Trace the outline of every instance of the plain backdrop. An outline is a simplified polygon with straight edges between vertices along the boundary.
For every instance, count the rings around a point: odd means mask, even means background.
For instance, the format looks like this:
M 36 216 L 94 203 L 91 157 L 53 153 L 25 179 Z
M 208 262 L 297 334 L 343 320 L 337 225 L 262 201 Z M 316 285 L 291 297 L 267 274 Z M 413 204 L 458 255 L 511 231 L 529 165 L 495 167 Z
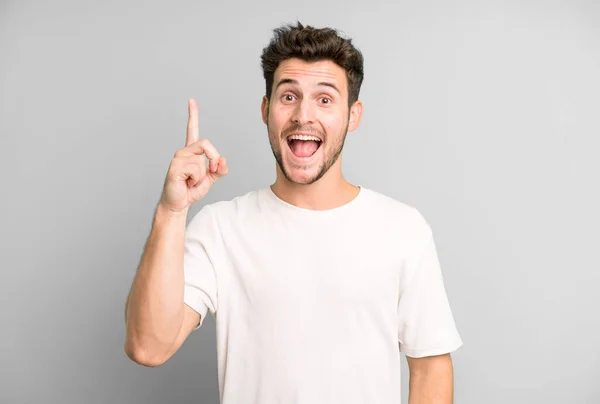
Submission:
M 74 1 L 4 1 L 0 3 L 0 82 L 1 262 L 0 403 L 218 403 L 214 318 L 210 317 L 164 366 L 148 369 L 129 360 L 124 353 L 124 303 L 137 267 L 171 158 L 176 150 L 184 146 L 188 97 L 199 100 L 200 130 L 228 160 L 230 173 L 209 192 L 206 203 L 229 199 L 275 182 L 275 163 L 260 115 L 260 102 L 265 90 L 259 56 L 276 26 L 297 21 L 317 27 L 331 26 L 352 38 L 365 57 L 365 77 L 360 96 L 365 105 L 361 127 L 349 133 L 343 155 L 343 173 L 349 181 L 389 195 L 422 211 L 434 230 L 448 295 L 464 346 L 453 354 L 456 404 L 545 403 L 600 403 L 600 309 L 599 210 L 600 4 L 596 1 L 298 1 L 220 2 L 194 1 L 118 1 L 88 2 Z M 401 357 L 403 404 L 408 400 L 408 367 Z M 197 203 L 187 220 L 201 208 Z

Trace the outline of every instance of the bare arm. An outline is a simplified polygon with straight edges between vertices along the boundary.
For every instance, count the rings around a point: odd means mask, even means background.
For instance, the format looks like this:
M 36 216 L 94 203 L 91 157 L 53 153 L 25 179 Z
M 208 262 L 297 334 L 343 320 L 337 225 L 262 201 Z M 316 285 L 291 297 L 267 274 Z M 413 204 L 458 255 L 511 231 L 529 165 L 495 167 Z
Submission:
M 183 303 L 183 290 L 184 286 L 183 269 L 184 244 L 187 209 L 181 212 L 172 212 L 159 206 L 156 210 L 151 231 L 146 243 L 144 250 L 126 305 L 126 336 L 125 351 L 132 360 L 146 366 L 157 366 L 163 363 L 176 351 L 199 321 L 200 315 Z M 184 318 L 187 325 L 183 331 Z
M 408 362 L 410 371 L 409 392 L 409 404 L 453 404 L 453 368 L 450 354 L 441 355 L 417 358 L 406 357 Z
M 146 366 L 158 366 L 165 362 L 176 352 L 200 321 L 200 315 L 184 303 L 184 259 L 186 224 L 187 215 L 190 206 L 204 197 L 212 185 L 228 171 L 225 158 L 220 155 L 208 139 L 199 139 L 198 108 L 195 100 L 191 99 L 187 101 L 189 114 L 185 147 L 176 151 L 166 176 L 162 195 L 155 211 L 151 229 L 126 304 L 125 314 L 126 320 L 126 332 L 125 351 L 128 357 L 136 362 Z M 205 166 L 208 157 L 210 167 Z

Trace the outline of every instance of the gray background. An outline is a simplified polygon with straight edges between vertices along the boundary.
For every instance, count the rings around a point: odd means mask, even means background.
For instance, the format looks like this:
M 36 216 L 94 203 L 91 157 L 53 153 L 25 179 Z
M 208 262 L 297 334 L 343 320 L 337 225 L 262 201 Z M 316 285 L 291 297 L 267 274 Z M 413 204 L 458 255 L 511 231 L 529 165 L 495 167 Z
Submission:
M 599 205 L 600 9 L 598 1 L 545 2 L 382 2 L 264 1 L 260 2 L 145 2 L 17 1 L 0 3 L 1 274 L 0 280 L 2 369 L 0 403 L 218 403 L 214 318 L 210 317 L 165 366 L 147 369 L 132 362 L 124 355 L 124 305 L 150 226 L 171 157 L 185 142 L 188 97 L 195 97 L 200 105 L 201 137 L 208 137 L 229 161 L 230 173 L 206 196 L 206 203 L 232 198 L 275 181 L 275 165 L 259 109 L 264 86 L 258 58 L 276 26 L 299 19 L 307 25 L 339 27 L 365 55 L 365 79 L 361 93 L 365 108 L 361 127 L 348 135 L 344 155 L 344 173 L 349 181 L 380 191 L 420 209 L 434 230 L 450 302 L 465 345 L 455 353 L 455 403 L 600 403 L 599 313 Z M 408 373 L 402 358 L 403 399 L 406 404 Z M 200 209 L 195 204 L 188 219 Z

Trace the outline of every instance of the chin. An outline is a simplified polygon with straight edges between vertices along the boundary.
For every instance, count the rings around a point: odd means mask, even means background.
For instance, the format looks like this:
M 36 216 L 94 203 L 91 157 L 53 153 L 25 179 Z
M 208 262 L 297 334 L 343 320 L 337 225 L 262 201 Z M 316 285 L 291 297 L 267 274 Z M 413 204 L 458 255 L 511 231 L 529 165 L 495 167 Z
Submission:
M 283 171 L 285 177 L 291 182 L 298 184 L 309 184 L 313 182 L 316 174 L 311 166 L 308 170 L 300 168 L 287 165 Z
M 311 184 L 315 182 L 316 176 L 314 175 L 297 175 L 291 174 L 293 175 L 287 176 L 288 180 L 289 180 L 294 183 L 300 185 L 307 185 Z
M 284 170 L 282 170 L 287 180 L 293 183 L 301 185 L 309 185 L 315 182 L 321 178 L 325 174 L 322 171 L 323 168 L 321 164 L 318 163 L 305 168 L 298 167 L 293 165 L 286 165 Z

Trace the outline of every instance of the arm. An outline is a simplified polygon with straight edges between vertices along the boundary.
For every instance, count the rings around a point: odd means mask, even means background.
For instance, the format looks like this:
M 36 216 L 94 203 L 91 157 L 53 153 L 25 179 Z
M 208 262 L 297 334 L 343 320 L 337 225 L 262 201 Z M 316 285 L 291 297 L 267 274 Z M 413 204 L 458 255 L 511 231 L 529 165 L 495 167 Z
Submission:
M 158 366 L 165 362 L 181 345 L 199 321 L 199 314 L 183 303 L 184 279 L 184 255 L 187 209 L 180 212 L 173 212 L 158 205 L 156 209 L 151 231 L 146 243 L 144 250 L 126 305 L 126 333 L 125 352 L 130 359 L 145 366 Z
M 408 363 L 410 372 L 409 391 L 409 404 L 453 404 L 453 368 L 450 354 L 439 355 L 417 358 L 406 356 Z

